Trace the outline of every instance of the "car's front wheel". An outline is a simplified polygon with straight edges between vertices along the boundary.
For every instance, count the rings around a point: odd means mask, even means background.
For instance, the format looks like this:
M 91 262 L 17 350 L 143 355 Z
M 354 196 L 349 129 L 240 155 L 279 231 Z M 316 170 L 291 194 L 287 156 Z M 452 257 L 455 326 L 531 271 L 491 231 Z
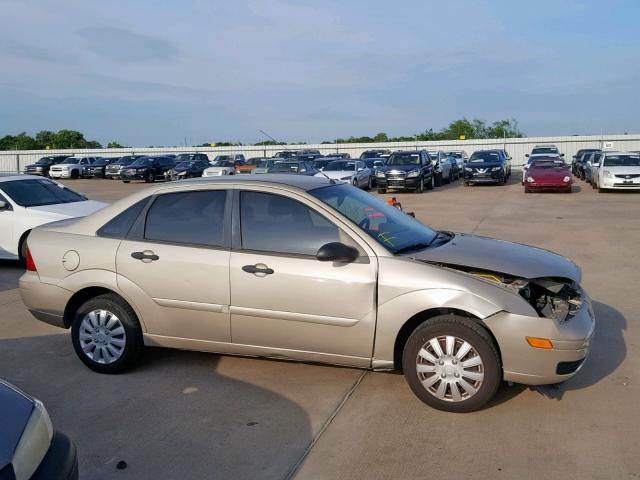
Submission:
M 74 349 L 81 361 L 89 368 L 100 373 L 119 373 L 128 369 L 136 363 L 142 354 L 143 348 L 142 330 L 134 311 L 123 299 L 113 294 L 105 294 L 90 299 L 80 306 L 74 317 L 71 330 Z
M 402 360 L 404 374 L 411 389 L 423 402 L 436 409 L 453 412 L 468 412 L 480 409 L 495 395 L 502 378 L 500 358 L 496 346 L 487 331 L 480 325 L 471 319 L 455 315 L 441 315 L 429 319 L 416 328 L 405 344 Z

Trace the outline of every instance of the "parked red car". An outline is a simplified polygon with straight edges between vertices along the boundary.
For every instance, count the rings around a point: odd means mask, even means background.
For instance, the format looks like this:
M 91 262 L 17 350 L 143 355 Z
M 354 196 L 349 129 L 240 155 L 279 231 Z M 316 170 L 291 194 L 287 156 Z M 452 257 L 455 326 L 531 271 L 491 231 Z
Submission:
M 524 185 L 525 193 L 544 190 L 559 190 L 567 193 L 571 193 L 571 186 L 573 182 L 572 174 L 569 166 L 563 160 L 541 159 L 532 162 L 527 170 Z

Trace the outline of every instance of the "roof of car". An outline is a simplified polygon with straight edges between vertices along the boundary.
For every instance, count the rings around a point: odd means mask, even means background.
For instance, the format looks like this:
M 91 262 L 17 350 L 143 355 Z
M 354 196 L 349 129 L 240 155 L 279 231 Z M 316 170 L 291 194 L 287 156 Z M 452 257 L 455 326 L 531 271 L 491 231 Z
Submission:
M 263 185 L 268 184 L 286 185 L 302 189 L 308 191 L 322 186 L 332 184 L 330 180 L 324 177 L 318 177 L 302 175 L 280 174 L 261 174 L 259 175 L 239 175 L 216 177 L 204 177 L 192 179 L 181 180 L 179 184 L 205 184 L 213 182 L 235 184 L 233 183 L 254 184 L 259 184 Z
M 0 173 L 0 183 L 3 182 L 18 180 L 33 179 L 42 179 L 42 176 L 10 173 Z

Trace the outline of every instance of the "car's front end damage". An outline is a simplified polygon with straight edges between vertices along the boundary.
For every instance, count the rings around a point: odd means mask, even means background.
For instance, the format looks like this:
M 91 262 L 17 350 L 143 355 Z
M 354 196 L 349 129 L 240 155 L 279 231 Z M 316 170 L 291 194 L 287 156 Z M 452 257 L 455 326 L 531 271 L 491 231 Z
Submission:
M 551 252 L 523 245 L 466 235 L 456 235 L 450 246 L 441 247 L 416 255 L 415 259 L 449 270 L 460 272 L 509 292 L 523 302 L 517 312 L 505 305 L 501 307 L 499 298 L 484 298 L 501 309 L 481 320 L 497 341 L 502 361 L 503 380 L 532 385 L 542 385 L 562 382 L 570 378 L 579 371 L 589 351 L 595 328 L 595 318 L 589 296 L 580 285 L 581 273 L 578 267 L 567 259 Z

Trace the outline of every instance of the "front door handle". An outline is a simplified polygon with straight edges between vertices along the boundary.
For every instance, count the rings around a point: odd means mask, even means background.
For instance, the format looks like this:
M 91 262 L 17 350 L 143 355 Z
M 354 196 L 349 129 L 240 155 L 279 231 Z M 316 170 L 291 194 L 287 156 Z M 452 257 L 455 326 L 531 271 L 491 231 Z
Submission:
M 242 267 L 242 270 L 248 273 L 257 274 L 262 274 L 269 275 L 274 273 L 274 270 L 270 268 L 263 264 L 258 264 L 254 265 L 246 265 Z
M 135 252 L 131 253 L 131 257 L 135 259 L 140 260 L 146 263 L 153 261 L 159 260 L 159 256 L 155 254 L 154 255 L 154 251 L 146 250 L 142 252 Z

